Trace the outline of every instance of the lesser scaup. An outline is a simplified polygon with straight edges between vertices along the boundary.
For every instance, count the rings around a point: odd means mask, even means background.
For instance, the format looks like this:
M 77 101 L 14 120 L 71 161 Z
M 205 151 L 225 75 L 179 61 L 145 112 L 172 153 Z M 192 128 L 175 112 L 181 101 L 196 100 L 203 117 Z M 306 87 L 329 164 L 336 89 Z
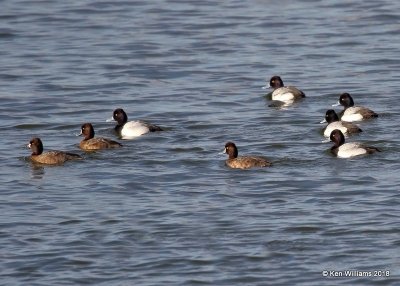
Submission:
M 281 101 L 281 102 L 290 103 L 294 102 L 295 100 L 304 98 L 305 97 L 305 93 L 293 86 L 284 86 L 284 84 L 280 76 L 272 76 L 269 82 L 269 86 L 267 85 L 263 87 L 263 89 L 272 88 L 273 88 L 273 92 L 271 94 L 272 100 Z
M 344 106 L 344 110 L 341 112 L 340 117 L 342 121 L 352 122 L 355 121 L 361 121 L 365 119 L 373 118 L 378 117 L 378 114 L 377 114 L 373 111 L 365 107 L 359 106 L 354 106 L 354 102 L 352 97 L 351 97 L 349 93 L 342 93 L 339 98 L 339 99 L 338 103 L 333 105 L 333 106 L 337 106 L 341 105 Z
M 79 145 L 82 150 L 90 151 L 91 150 L 96 150 L 121 147 L 122 145 L 119 143 L 115 141 L 106 138 L 98 137 L 94 138 L 95 133 L 93 127 L 91 123 L 86 123 L 81 126 L 81 130 L 79 135 L 83 135 L 84 139 L 81 141 Z
M 358 133 L 363 131 L 356 125 L 350 122 L 348 122 L 340 121 L 338 116 L 334 110 L 330 109 L 326 111 L 325 118 L 324 120 L 319 123 L 326 123 L 327 121 L 328 125 L 324 128 L 324 136 L 328 138 L 329 138 L 332 131 L 336 129 L 339 129 L 345 136 L 348 135 Z
M 154 125 L 141 121 L 128 121 L 127 115 L 123 109 L 119 108 L 114 110 L 112 119 L 118 122 L 114 129 L 120 135 L 122 139 L 128 139 L 140 136 L 149 132 L 162 131 L 164 130 L 161 127 Z
M 230 167 L 231 168 L 235 168 L 246 169 L 254 167 L 267 167 L 273 165 L 265 159 L 266 158 L 255 156 L 238 156 L 238 150 L 236 146 L 233 142 L 227 142 L 225 145 L 224 153 L 228 154 L 229 158 L 225 161 L 226 165 Z
M 37 163 L 53 165 L 57 164 L 61 164 L 68 160 L 80 159 L 84 159 L 79 155 L 77 154 L 60 151 L 51 151 L 43 152 L 43 146 L 42 142 L 40 138 L 33 138 L 27 146 L 29 148 L 33 151 L 30 157 L 32 161 Z
M 367 154 L 371 154 L 376 152 L 380 152 L 379 148 L 364 145 L 360 143 L 345 143 L 345 138 L 343 134 L 340 130 L 336 129 L 331 132 L 330 139 L 334 144 L 330 150 L 336 156 L 342 158 L 350 158 L 355 156 Z

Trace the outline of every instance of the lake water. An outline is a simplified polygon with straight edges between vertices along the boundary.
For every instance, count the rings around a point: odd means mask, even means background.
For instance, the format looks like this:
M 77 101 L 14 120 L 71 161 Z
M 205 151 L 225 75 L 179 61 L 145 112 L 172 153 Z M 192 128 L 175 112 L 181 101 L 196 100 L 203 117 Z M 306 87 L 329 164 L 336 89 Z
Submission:
M 1 285 L 400 285 L 400 175 L 399 107 L 400 77 L 399 41 L 400 2 L 394 1 L 208 1 L 42 1 L 4 0 L 0 3 L 0 28 L 1 168 L 0 263 Z M 329 154 L 330 143 L 323 143 L 320 122 L 342 92 L 350 92 L 358 105 L 366 105 L 381 115 L 378 119 L 359 123 L 364 132 L 347 140 L 366 142 L 381 149 L 381 153 L 354 159 L 338 159 Z M 80 125 L 85 122 L 93 123 L 97 135 L 116 139 L 112 123 L 105 122 L 117 107 L 124 107 L 130 119 L 142 119 L 161 126 L 167 130 L 124 142 L 121 149 L 85 154 L 78 149 Z M 284 109 L 271 107 L 261 88 L 269 77 L 280 74 L 285 84 L 298 86 L 308 95 L 304 101 Z M 25 146 L 34 135 L 42 138 L 45 150 L 55 149 L 72 151 L 83 155 L 85 160 L 54 167 L 34 166 L 27 158 L 31 152 Z M 235 141 L 241 154 L 264 155 L 274 162 L 274 167 L 248 170 L 230 170 L 223 164 L 227 156 L 219 154 L 227 141 Z

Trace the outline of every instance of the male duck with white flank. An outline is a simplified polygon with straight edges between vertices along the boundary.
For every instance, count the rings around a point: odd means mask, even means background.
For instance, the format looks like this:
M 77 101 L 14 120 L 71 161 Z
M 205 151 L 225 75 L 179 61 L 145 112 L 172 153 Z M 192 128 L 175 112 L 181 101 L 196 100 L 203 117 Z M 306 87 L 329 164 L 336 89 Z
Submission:
M 353 134 L 362 132 L 362 130 L 355 124 L 350 122 L 340 121 L 338 116 L 334 110 L 330 109 L 326 111 L 325 118 L 324 120 L 319 123 L 328 123 L 328 124 L 324 129 L 324 136 L 328 138 L 329 138 L 332 131 L 336 129 L 338 129 L 346 136 Z
M 305 96 L 304 92 L 293 86 L 284 86 L 284 84 L 280 76 L 274 76 L 270 78 L 269 85 L 264 86 L 263 89 L 272 88 L 273 88 L 273 90 L 271 94 L 271 99 L 275 101 L 278 101 L 283 102 L 287 104 L 293 103 L 295 101 L 300 99 L 305 98 Z
M 353 99 L 350 95 L 349 93 L 342 93 L 339 98 L 339 99 L 338 103 L 333 105 L 333 106 L 337 106 L 341 105 L 344 106 L 344 110 L 340 113 L 340 119 L 343 121 L 352 122 L 357 121 L 361 121 L 367 119 L 374 118 L 378 117 L 378 114 L 373 111 L 372 110 L 365 107 L 359 106 L 355 106 L 354 103 Z
M 354 143 L 345 143 L 345 138 L 343 134 L 340 130 L 336 129 L 331 132 L 330 139 L 334 144 L 330 150 L 336 156 L 340 158 L 350 158 L 356 156 L 368 154 L 372 154 L 376 152 L 381 152 L 378 148 L 370 146 L 366 146 L 360 143 L 352 142 Z
M 119 108 L 114 110 L 112 119 L 106 121 L 115 120 L 117 124 L 114 129 L 120 135 L 122 139 L 131 139 L 140 136 L 149 132 L 164 131 L 161 127 L 154 125 L 148 123 L 143 121 L 128 121 L 127 115 L 123 109 Z

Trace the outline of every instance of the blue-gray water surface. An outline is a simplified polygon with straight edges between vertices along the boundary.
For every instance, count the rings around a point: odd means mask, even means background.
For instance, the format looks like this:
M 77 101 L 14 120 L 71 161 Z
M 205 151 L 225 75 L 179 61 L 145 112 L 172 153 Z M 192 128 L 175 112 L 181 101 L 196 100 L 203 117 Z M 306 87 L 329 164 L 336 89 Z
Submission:
M 400 228 L 399 123 L 400 62 L 399 58 L 400 2 L 363 0 L 347 1 L 235 1 L 119 1 L 51 1 L 1 0 L 0 33 L 1 162 L 0 269 L 1 285 L 357 285 L 400 285 Z M 359 123 L 364 132 L 346 140 L 365 142 L 381 149 L 381 153 L 352 159 L 337 159 L 329 153 L 330 143 L 323 143 L 321 119 L 342 92 L 350 92 L 357 104 L 367 106 L 380 114 L 379 118 Z M 120 140 L 124 146 L 119 149 L 85 153 L 78 148 L 80 125 L 91 121 L 98 136 L 119 140 L 113 130 L 113 123 L 105 122 L 119 106 L 125 109 L 130 120 L 140 119 L 162 126 L 165 131 L 145 135 L 133 140 Z M 269 77 L 280 74 L 285 84 L 298 86 L 308 95 L 305 100 L 285 108 L 273 107 L 261 88 Z M 30 151 L 26 146 L 35 135 L 43 139 L 45 150 L 57 149 L 80 153 L 85 159 L 52 167 L 34 165 L 28 158 Z M 274 162 L 271 168 L 232 170 L 225 166 L 226 155 L 221 153 L 227 141 L 235 141 L 241 154 L 263 155 Z

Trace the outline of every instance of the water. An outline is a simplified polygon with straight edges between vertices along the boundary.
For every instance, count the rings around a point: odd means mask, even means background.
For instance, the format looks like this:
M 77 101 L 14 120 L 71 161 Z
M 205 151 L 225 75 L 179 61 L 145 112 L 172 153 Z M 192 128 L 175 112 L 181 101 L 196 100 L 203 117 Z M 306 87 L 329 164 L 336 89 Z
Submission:
M 145 1 L 7 1 L 1 1 L 0 22 L 1 172 L 0 261 L 1 285 L 370 285 L 398 285 L 400 272 L 399 205 L 399 158 L 400 142 L 397 135 L 399 115 L 396 99 L 399 92 L 398 25 L 400 4 L 395 1 L 279 1 Z M 104 122 L 118 106 L 124 108 L 130 119 L 142 119 L 164 127 L 168 131 L 143 136 L 135 140 L 125 141 L 122 149 L 85 154 L 85 160 L 56 167 L 33 166 L 26 158 L 29 154 L 26 145 L 33 136 L 41 137 L 46 149 L 68 150 L 82 154 L 77 145 L 81 138 L 75 136 L 83 122 L 92 122 L 98 135 L 115 139 L 111 124 Z M 359 124 L 365 132 L 348 140 L 368 142 L 384 151 L 372 156 L 346 160 L 334 158 L 327 151 L 331 145 L 323 143 L 319 122 L 341 92 L 352 93 L 356 104 L 368 106 L 381 115 L 378 119 Z M 265 79 L 276 74 L 281 75 L 285 83 L 298 86 L 307 94 L 305 101 L 285 109 L 273 108 L 263 94 Z M 272 168 L 241 171 L 224 167 L 225 156 L 220 155 L 226 141 L 235 141 L 241 154 L 262 154 L 275 162 Z M 322 276 L 324 271 L 358 270 L 385 277 L 344 277 Z

